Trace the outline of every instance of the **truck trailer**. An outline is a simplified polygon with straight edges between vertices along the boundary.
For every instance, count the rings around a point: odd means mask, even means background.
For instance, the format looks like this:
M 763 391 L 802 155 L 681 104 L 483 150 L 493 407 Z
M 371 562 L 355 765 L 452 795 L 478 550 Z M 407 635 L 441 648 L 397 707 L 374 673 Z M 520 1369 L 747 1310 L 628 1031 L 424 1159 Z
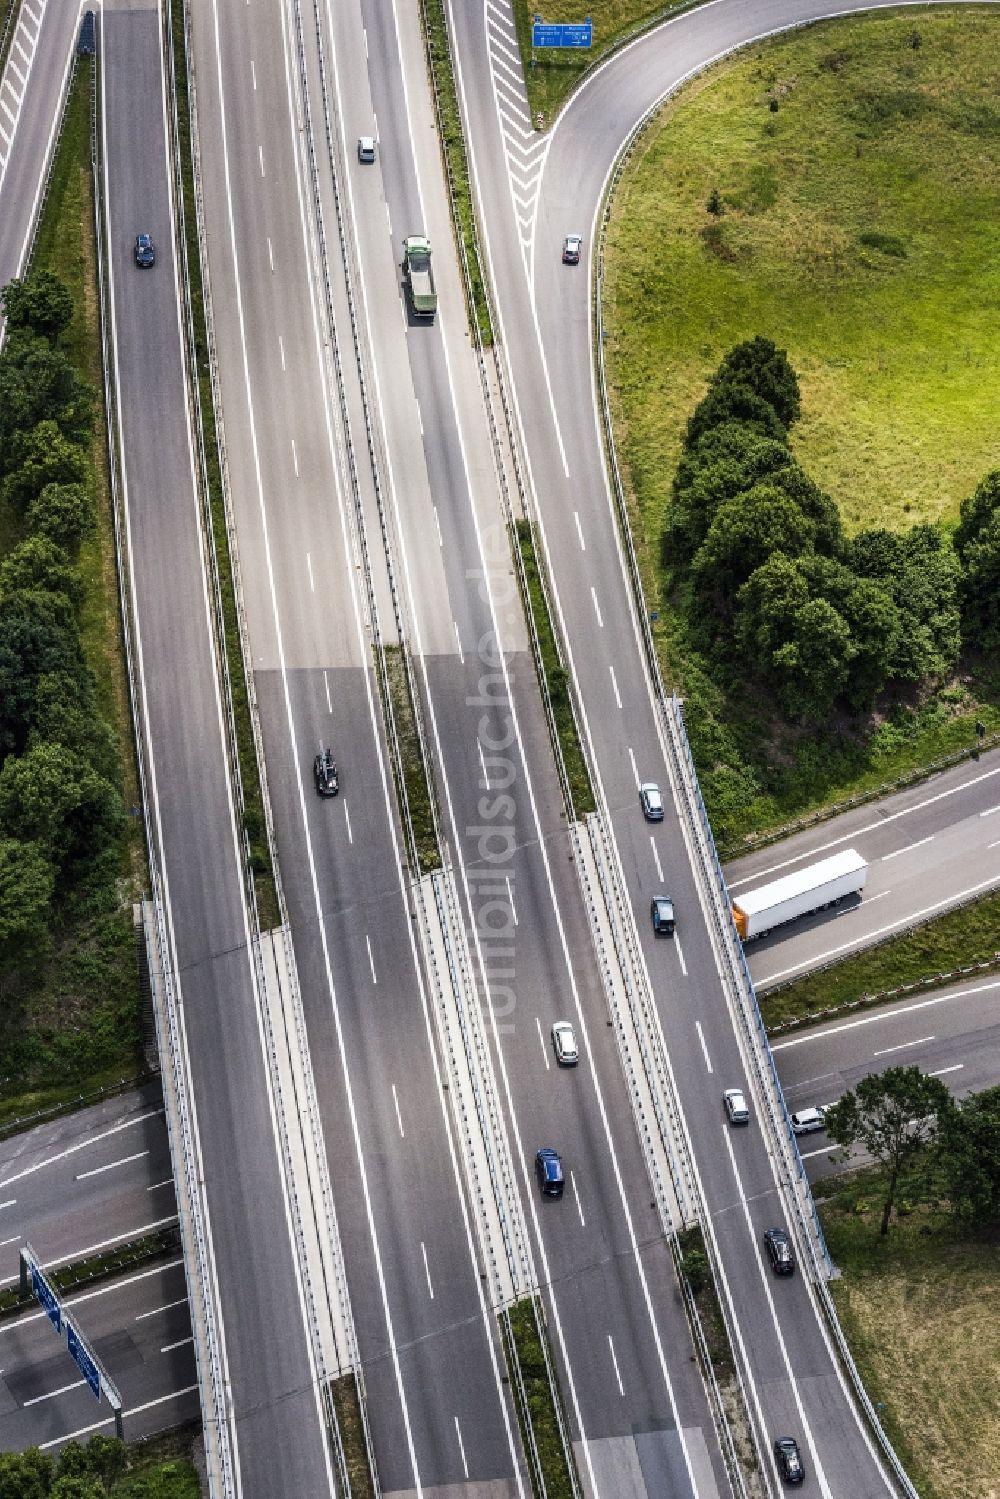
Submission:
M 431 245 L 424 236 L 412 235 L 403 240 L 404 256 L 402 266 L 409 292 L 412 309 L 415 316 L 433 320 L 437 309 L 437 294 L 431 262 Z
M 828 905 L 850 894 L 859 893 L 865 886 L 868 864 L 856 850 L 849 849 L 732 899 L 733 915 L 739 936 L 745 942 L 789 921 Z

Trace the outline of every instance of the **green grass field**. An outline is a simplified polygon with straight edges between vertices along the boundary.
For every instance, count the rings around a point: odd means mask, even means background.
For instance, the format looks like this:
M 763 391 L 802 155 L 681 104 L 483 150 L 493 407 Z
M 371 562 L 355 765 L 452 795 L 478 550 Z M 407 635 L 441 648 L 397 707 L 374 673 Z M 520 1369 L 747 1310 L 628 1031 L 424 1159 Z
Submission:
M 680 622 L 661 593 L 660 538 L 685 422 L 723 355 L 737 342 L 761 332 L 787 350 L 801 381 L 804 411 L 791 442 L 804 469 L 837 500 L 848 529 L 951 520 L 983 475 L 1000 464 L 994 313 L 1000 299 L 1000 111 L 994 94 L 1000 19 L 993 10 L 934 8 L 827 22 L 756 45 L 697 79 L 670 103 L 642 138 L 618 193 L 609 238 L 605 301 L 610 397 L 648 601 L 660 607 L 658 638 L 666 677 L 683 691 L 704 725 L 696 751 L 712 822 L 728 852 L 741 837 L 972 744 L 975 716 L 995 726 L 1000 695 L 995 663 L 965 662 L 962 675 L 931 697 L 912 697 L 866 722 L 840 724 L 826 737 L 774 731 L 765 711 L 739 715 L 720 696 L 688 652 Z M 707 211 L 713 190 L 723 212 Z
M 824 1183 L 818 1191 L 832 1194 L 819 1210 L 830 1251 L 843 1276 L 830 1287 L 854 1356 L 873 1402 L 884 1402 L 880 1416 L 922 1499 L 998 1499 L 1000 1466 L 1000 1401 L 995 1371 L 1000 1364 L 1000 1314 L 996 1292 L 997 1238 L 985 1236 L 961 1238 L 947 1216 L 922 1208 L 895 1219 L 887 1239 L 879 1241 L 877 1174 L 864 1173 L 838 1184 Z

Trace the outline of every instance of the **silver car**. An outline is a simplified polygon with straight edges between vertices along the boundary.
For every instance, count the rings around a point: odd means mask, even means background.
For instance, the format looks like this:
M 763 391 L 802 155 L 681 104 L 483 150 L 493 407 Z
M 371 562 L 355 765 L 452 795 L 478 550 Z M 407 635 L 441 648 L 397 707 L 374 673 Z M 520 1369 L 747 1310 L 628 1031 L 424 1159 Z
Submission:
M 644 814 L 648 821 L 659 821 L 664 819 L 664 809 L 662 796 L 659 786 L 655 783 L 645 783 L 640 786 L 640 799 Z
M 558 1022 L 552 1026 L 551 1037 L 557 1061 L 560 1066 L 575 1066 L 579 1059 L 579 1051 L 573 1027 L 568 1022 Z
M 358 162 L 365 164 L 374 163 L 376 154 L 375 137 L 362 135 L 358 139 L 357 148 Z

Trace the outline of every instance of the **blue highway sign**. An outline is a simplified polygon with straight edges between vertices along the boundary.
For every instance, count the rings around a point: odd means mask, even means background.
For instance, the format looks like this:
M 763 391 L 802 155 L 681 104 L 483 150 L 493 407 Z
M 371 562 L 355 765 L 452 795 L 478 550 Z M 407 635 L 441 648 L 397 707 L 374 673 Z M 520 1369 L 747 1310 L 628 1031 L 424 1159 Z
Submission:
M 592 44 L 592 20 L 589 16 L 583 23 L 543 23 L 540 16 L 533 17 L 532 32 L 532 48 L 590 48 Z
M 101 1378 L 98 1368 L 71 1321 L 67 1319 L 66 1325 L 67 1331 L 68 1349 L 95 1395 L 99 1400 L 101 1395 Z
M 33 1293 L 52 1323 L 57 1332 L 61 1332 L 62 1321 L 61 1312 L 61 1305 L 55 1292 L 49 1284 L 41 1269 L 33 1262 L 31 1268 L 31 1280 Z

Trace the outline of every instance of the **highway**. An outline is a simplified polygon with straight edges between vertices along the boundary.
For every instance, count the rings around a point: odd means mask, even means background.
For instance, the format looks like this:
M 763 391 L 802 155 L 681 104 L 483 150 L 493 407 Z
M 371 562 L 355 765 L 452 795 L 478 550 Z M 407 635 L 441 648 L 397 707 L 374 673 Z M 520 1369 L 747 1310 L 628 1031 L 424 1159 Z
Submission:
M 667 90 L 714 56 L 779 25 L 808 18 L 808 5 L 785 3 L 717 6 L 692 11 L 628 47 L 598 70 L 572 100 L 550 134 L 534 177 L 519 161 L 514 132 L 498 107 L 504 34 L 497 7 L 490 7 L 488 28 L 476 8 L 453 8 L 487 255 L 497 291 L 507 361 L 566 637 L 572 648 L 587 732 L 624 865 L 723 1268 L 723 1289 L 738 1326 L 761 1446 L 787 1428 L 803 1440 L 809 1474 L 803 1492 L 863 1497 L 889 1490 L 843 1386 L 805 1285 L 771 1287 L 760 1263 L 759 1233 L 784 1212 L 763 1136 L 756 1130 L 734 1139 L 723 1128 L 720 1098 L 724 1086 L 745 1081 L 745 1070 L 719 977 L 712 935 L 704 920 L 702 888 L 693 876 L 686 836 L 671 802 L 665 823 L 652 833 L 638 811 L 637 782 L 650 777 L 670 788 L 664 747 L 648 686 L 603 469 L 591 366 L 588 265 L 571 268 L 560 265 L 561 237 L 572 229 L 592 239 L 601 192 L 618 150 L 635 123 Z M 656 942 L 648 924 L 649 899 L 659 888 L 669 891 L 678 908 L 677 940 Z
M 0 1268 L 0 1287 L 14 1283 L 18 1275 L 17 1244 L 28 1239 L 43 1265 L 62 1265 L 124 1240 L 132 1240 L 176 1222 L 176 1205 L 168 1140 L 158 1083 L 62 1116 L 0 1142 L 0 1242 L 6 1253 Z
M 265 1498 L 286 1490 L 320 1496 L 333 1485 L 275 1135 L 268 1070 L 265 1061 L 229 772 L 230 749 L 222 717 L 205 575 L 172 233 L 171 195 L 158 7 L 121 1 L 104 7 L 102 31 L 104 86 L 101 124 L 106 180 L 106 231 L 111 273 L 112 323 L 128 559 L 148 796 L 166 912 L 168 949 L 163 955 L 180 1005 L 193 1087 L 191 1103 L 208 1212 L 208 1256 L 217 1275 L 229 1411 L 244 1494 Z M 131 258 L 137 231 L 151 232 L 158 258 L 153 271 L 139 271 Z
M 67 1296 L 64 1301 L 122 1395 L 125 1435 L 131 1441 L 197 1418 L 200 1410 L 183 1262 L 179 1256 Z M 32 1444 L 50 1450 L 73 1438 L 84 1442 L 96 1431 L 113 1436 L 115 1423 L 105 1403 L 98 1404 L 66 1350 L 65 1333 L 60 1341 L 44 1313 L 39 1309 L 0 1323 L 0 1450 L 20 1450 Z
M 62 101 L 78 35 L 80 10 L 77 0 L 41 0 L 34 6 L 20 6 L 0 87 L 0 287 L 22 273 L 34 229 L 60 116 L 58 106 Z
M 861 897 L 850 897 L 831 910 L 804 917 L 747 944 L 747 958 L 756 987 L 761 990 L 847 956 L 869 944 L 902 932 L 916 920 L 929 919 L 1000 884 L 1000 752 L 994 751 L 968 761 L 880 801 L 866 804 L 729 864 L 725 871 L 730 891 L 736 895 L 844 848 L 856 848 L 869 863 L 866 885 Z

